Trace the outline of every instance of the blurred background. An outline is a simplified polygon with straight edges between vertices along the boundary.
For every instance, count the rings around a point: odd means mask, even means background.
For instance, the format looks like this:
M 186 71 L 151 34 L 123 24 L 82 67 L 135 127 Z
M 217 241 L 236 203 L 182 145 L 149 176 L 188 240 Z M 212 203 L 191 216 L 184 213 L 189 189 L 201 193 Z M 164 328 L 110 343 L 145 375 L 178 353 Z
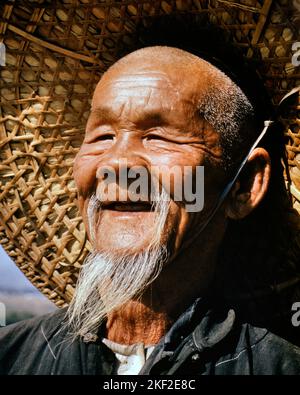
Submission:
M 6 325 L 38 315 L 42 315 L 55 310 L 56 306 L 34 287 L 20 270 L 16 266 L 0 244 L 0 326 Z

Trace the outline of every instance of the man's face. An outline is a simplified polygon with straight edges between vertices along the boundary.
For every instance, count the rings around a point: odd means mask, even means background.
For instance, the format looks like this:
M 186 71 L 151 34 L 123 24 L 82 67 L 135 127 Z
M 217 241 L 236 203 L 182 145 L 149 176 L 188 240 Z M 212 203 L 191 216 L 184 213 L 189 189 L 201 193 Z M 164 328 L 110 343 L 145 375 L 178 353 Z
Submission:
M 192 166 L 193 170 L 198 166 L 205 165 L 205 195 L 204 208 L 201 213 L 189 213 L 184 202 L 174 201 L 174 183 L 171 182 L 169 212 L 162 238 L 162 243 L 167 244 L 174 254 L 179 250 L 183 240 L 191 236 L 194 230 L 201 225 L 218 197 L 220 189 L 217 167 L 221 161 L 221 150 L 219 144 L 219 137 L 212 127 L 197 114 L 197 105 L 201 97 L 201 92 L 208 86 L 199 76 L 199 69 L 193 75 L 190 71 L 184 75 L 182 69 L 173 64 L 161 66 L 154 60 L 137 60 L 129 65 L 110 70 L 101 80 L 94 93 L 91 112 L 86 128 L 85 139 L 74 163 L 74 177 L 78 188 L 79 198 L 79 207 L 88 230 L 88 205 L 91 197 L 103 183 L 103 179 L 96 177 L 98 170 L 105 167 L 114 168 L 118 174 L 120 162 L 125 160 L 129 169 L 134 166 L 144 167 L 150 173 L 153 166 L 160 168 L 164 166 L 165 172 L 177 165 L 184 175 L 184 166 Z M 130 245 L 137 251 L 142 250 L 149 242 L 157 213 L 152 211 L 150 201 L 139 204 L 128 201 L 120 203 L 116 197 L 116 201 L 104 202 L 101 217 L 96 219 L 95 240 L 94 247 L 98 250 L 120 251 Z

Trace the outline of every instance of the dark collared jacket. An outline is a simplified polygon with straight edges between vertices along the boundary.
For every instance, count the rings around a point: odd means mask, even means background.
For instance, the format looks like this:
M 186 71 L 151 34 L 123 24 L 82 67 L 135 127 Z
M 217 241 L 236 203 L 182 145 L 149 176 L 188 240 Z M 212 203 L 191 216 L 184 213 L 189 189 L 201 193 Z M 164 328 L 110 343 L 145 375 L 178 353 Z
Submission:
M 209 309 L 206 303 L 202 300 L 197 300 L 175 323 L 166 335 L 155 348 L 140 373 L 158 375 L 162 374 L 215 375 L 283 375 L 300 374 L 300 349 L 265 329 L 256 327 L 246 323 L 239 323 L 233 310 L 227 310 Z M 62 375 L 66 374 L 79 375 L 95 375 L 112 374 L 115 360 L 115 355 L 101 342 L 101 328 L 98 334 L 98 341 L 93 335 L 71 342 L 66 328 L 63 324 L 65 309 L 44 316 L 28 320 L 0 329 L 0 374 L 7 374 Z

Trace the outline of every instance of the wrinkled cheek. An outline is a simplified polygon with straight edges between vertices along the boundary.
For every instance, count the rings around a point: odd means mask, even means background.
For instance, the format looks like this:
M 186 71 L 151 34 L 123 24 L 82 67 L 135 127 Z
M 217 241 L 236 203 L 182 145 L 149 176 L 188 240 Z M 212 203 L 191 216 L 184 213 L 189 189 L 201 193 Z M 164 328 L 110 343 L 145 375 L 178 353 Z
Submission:
M 96 184 L 97 158 L 90 158 L 81 156 L 79 151 L 76 157 L 74 162 L 73 171 L 73 175 L 75 183 L 77 188 L 78 196 L 81 199 L 85 199 L 90 196 L 95 192 Z

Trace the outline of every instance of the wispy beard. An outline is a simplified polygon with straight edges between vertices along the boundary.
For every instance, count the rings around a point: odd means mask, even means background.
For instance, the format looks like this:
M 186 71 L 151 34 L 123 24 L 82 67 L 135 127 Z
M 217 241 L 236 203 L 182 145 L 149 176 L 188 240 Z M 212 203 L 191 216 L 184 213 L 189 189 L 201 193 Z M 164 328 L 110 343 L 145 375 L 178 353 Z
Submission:
M 135 246 L 130 245 L 120 253 L 112 251 L 92 252 L 86 259 L 80 273 L 75 293 L 67 313 L 67 322 L 73 338 L 84 335 L 90 332 L 95 332 L 107 315 L 125 304 L 132 299 L 140 297 L 147 288 L 159 275 L 167 258 L 167 248 L 162 242 L 162 235 L 169 210 L 169 201 L 167 193 L 163 190 L 153 203 L 153 209 L 157 216 L 152 230 L 152 234 L 149 243 L 142 251 L 133 254 L 132 251 Z M 101 203 L 94 194 L 89 202 L 88 215 L 91 240 L 94 245 L 96 234 L 96 219 L 101 210 Z

